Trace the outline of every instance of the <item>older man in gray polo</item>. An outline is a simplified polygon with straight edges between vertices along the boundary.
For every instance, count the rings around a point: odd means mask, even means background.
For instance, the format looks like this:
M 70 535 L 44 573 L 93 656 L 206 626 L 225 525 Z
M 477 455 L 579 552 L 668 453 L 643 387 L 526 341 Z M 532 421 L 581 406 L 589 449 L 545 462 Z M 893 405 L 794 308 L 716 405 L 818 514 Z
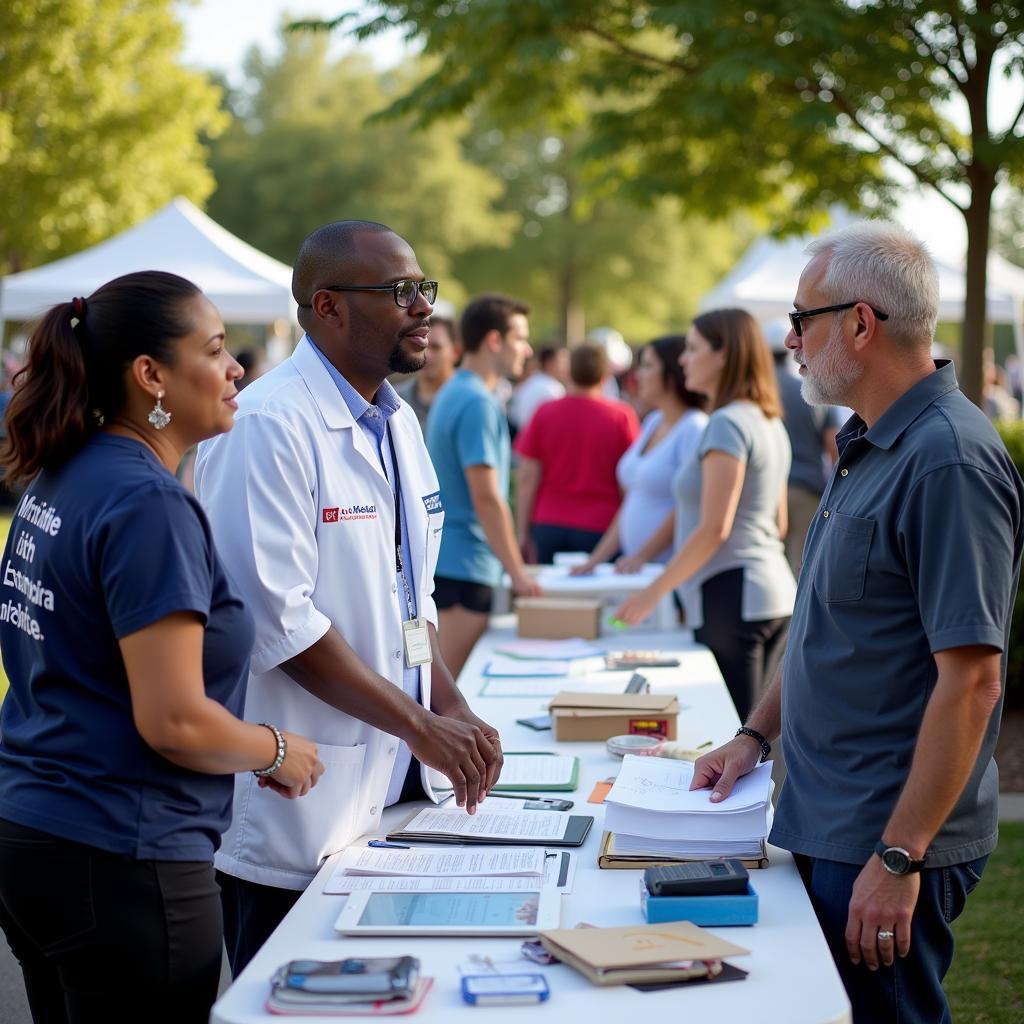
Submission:
M 793 853 L 848 992 L 857 1024 L 936 1024 L 952 1020 L 941 983 L 954 955 L 950 922 L 960 914 L 996 843 L 998 780 L 994 761 L 1008 634 L 1021 559 L 1024 486 L 988 420 L 958 389 L 952 364 L 932 361 L 930 347 L 939 305 L 937 275 L 929 254 L 915 238 L 894 224 L 858 224 L 815 243 L 799 283 L 787 346 L 794 351 L 808 403 L 847 405 L 856 412 L 837 435 L 839 456 L 808 537 L 783 669 L 735 739 L 698 761 L 693 786 L 713 785 L 711 800 L 720 800 L 770 750 L 769 741 L 782 732 L 788 770 L 770 839 Z

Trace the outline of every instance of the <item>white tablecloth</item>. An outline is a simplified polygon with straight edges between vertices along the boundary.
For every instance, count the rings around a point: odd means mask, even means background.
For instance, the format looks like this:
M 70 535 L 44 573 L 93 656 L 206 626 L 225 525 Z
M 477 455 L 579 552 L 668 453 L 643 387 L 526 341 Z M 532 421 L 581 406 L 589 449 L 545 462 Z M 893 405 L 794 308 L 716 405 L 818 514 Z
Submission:
M 455 1014 L 465 1021 L 523 1020 L 525 1015 L 590 1024 L 630 1024 L 642 1014 L 651 1020 L 729 1024 L 845 1024 L 851 1019 L 848 1001 L 789 853 L 772 847 L 770 867 L 750 873 L 759 898 L 759 922 L 754 927 L 711 929 L 752 952 L 732 961 L 750 974 L 742 981 L 642 993 L 627 987 L 597 987 L 567 965 L 538 966 L 518 957 L 518 938 L 341 938 L 332 928 L 346 897 L 321 892 L 337 858 L 330 858 L 277 931 L 215 1006 L 211 1019 L 219 1024 L 247 1024 L 281 1019 L 263 1011 L 270 976 L 279 965 L 293 958 L 336 959 L 346 956 L 418 955 L 425 974 L 435 979 L 434 988 L 414 1019 L 423 1024 L 451 1024 Z M 641 923 L 638 871 L 600 870 L 596 865 L 604 807 L 586 803 L 595 782 L 615 774 L 618 764 L 599 743 L 559 744 L 559 749 L 581 757 L 580 783 L 572 813 L 593 814 L 596 822 L 581 850 L 573 893 L 563 897 L 562 927 L 583 921 L 605 926 Z M 716 745 L 731 737 L 739 723 L 713 658 L 706 649 L 686 642 L 689 634 L 678 630 L 672 633 L 624 633 L 602 638 L 613 650 L 631 647 L 671 651 L 683 660 L 680 669 L 644 669 L 654 692 L 674 692 L 680 697 L 679 744 L 690 747 L 711 739 Z M 554 748 L 550 733 L 530 731 L 514 720 L 543 712 L 545 700 L 479 697 L 482 668 L 493 655 L 493 645 L 514 635 L 505 617 L 479 643 L 460 678 L 460 686 L 477 713 L 500 729 L 505 751 Z M 497 961 L 519 961 L 523 969 L 543 971 L 551 988 L 551 999 L 541 1006 L 474 1008 L 462 1003 L 458 966 L 475 952 Z M 385 812 L 385 830 L 407 817 L 412 807 L 402 806 Z M 291 1018 L 302 1022 L 323 1018 Z

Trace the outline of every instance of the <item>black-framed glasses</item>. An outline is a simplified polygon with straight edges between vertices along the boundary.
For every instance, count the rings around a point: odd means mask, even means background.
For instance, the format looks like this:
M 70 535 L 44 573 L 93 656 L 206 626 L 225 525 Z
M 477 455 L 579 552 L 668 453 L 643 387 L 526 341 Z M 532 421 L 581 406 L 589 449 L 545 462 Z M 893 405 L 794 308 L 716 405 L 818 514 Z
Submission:
M 861 302 L 861 300 L 854 301 L 806 310 L 793 311 L 788 313 L 792 328 L 797 337 L 802 337 L 802 321 L 824 313 L 841 311 L 852 308 Z M 867 304 L 878 319 L 884 321 L 888 319 L 889 315 Z
M 428 303 L 432 305 L 436 298 L 438 290 L 438 282 L 434 280 L 415 281 L 410 279 L 398 281 L 392 284 L 373 286 L 344 285 L 340 284 L 323 286 L 323 290 L 340 291 L 392 292 L 395 303 L 400 307 L 407 308 L 414 304 L 418 294 L 422 294 Z

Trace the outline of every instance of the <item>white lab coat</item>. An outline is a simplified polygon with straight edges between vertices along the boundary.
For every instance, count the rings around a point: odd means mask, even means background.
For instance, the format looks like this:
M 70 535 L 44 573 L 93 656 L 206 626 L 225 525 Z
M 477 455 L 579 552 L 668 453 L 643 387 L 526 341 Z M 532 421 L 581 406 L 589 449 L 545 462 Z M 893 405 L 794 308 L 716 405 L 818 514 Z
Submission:
M 250 385 L 241 394 L 234 429 L 200 445 L 195 474 L 197 493 L 210 518 L 219 555 L 257 623 L 244 717 L 251 722 L 268 722 L 316 741 L 326 770 L 309 795 L 290 801 L 259 787 L 251 772 L 236 775 L 232 821 L 216 857 L 217 867 L 233 876 L 281 888 L 305 888 L 325 857 L 378 826 L 399 743 L 397 739 L 324 703 L 293 681 L 279 666 L 320 639 L 332 624 L 365 663 L 401 689 L 404 661 L 401 607 L 395 583 L 394 498 L 376 451 L 354 419 L 326 368 L 306 338 L 289 359 Z M 398 459 L 419 613 L 437 626 L 437 611 L 431 596 L 443 520 L 438 484 L 415 414 L 404 404 L 389 420 Z M 421 668 L 421 701 L 430 707 L 430 665 Z

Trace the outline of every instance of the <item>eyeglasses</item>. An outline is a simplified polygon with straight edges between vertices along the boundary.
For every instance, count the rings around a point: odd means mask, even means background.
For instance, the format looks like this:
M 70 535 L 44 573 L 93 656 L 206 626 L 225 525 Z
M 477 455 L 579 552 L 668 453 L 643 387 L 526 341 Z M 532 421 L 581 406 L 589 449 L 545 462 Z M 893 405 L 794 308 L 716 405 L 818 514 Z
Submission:
M 855 301 L 806 310 L 793 311 L 788 313 L 792 328 L 797 337 L 802 337 L 802 321 L 824 313 L 846 310 L 858 305 L 861 300 Z M 889 315 L 869 305 L 869 307 L 878 319 L 884 321 L 888 319 Z
M 417 281 L 413 280 L 400 280 L 393 284 L 374 286 L 334 285 L 323 286 L 323 290 L 340 291 L 392 292 L 396 305 L 403 308 L 408 308 L 414 304 L 418 294 L 422 294 L 428 303 L 432 305 L 436 299 L 438 288 L 438 282 L 434 280 Z

